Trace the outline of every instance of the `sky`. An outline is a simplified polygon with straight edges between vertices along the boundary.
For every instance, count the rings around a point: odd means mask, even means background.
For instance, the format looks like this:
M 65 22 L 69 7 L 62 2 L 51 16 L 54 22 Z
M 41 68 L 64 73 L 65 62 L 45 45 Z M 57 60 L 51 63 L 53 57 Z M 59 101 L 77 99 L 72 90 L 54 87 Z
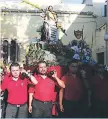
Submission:
M 84 1 L 82 0 L 62 0 L 63 2 L 68 3 L 82 3 Z M 95 1 L 104 3 L 106 1 L 104 0 L 93 0 Z
M 63 0 L 63 2 L 68 3 L 82 3 L 83 0 Z
M 82 0 L 61 0 L 62 2 L 67 3 L 74 3 L 72 4 L 76 3 L 74 4 L 80 4 L 84 1 Z M 1 1 L 23 1 L 21 0 L 0 0 Z M 93 0 L 96 1 L 101 2 L 105 2 L 105 0 Z M 30 0 L 28 0 L 28 1 L 29 1 Z M 37 0 L 35 0 L 35 1 L 36 1 Z
M 68 3 L 82 3 L 83 0 L 62 0 L 63 2 Z M 1 1 L 21 1 L 19 0 L 0 0 Z

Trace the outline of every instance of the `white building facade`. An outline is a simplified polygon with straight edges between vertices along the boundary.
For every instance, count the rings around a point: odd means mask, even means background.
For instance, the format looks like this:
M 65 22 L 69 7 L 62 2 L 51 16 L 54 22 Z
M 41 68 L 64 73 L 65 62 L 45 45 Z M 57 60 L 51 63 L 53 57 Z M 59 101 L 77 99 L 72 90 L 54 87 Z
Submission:
M 99 61 L 99 53 L 104 53 L 105 51 L 105 45 L 104 36 L 106 27 L 105 22 L 106 24 L 106 17 L 102 17 L 102 8 L 101 6 L 105 4 L 101 2 L 98 2 L 97 4 L 96 0 L 92 1 L 89 0 L 89 2 L 83 1 L 83 4 L 66 4 L 64 3 L 60 0 L 54 0 L 54 3 L 49 0 L 45 1 L 45 3 L 42 2 L 44 1 L 38 0 L 35 2 L 32 1 L 34 0 L 30 0 L 31 3 L 38 4 L 41 8 L 45 8 L 52 4 L 54 11 L 56 11 L 58 15 L 58 19 L 59 19 L 62 25 L 66 30 L 67 36 L 65 36 L 60 30 L 59 37 L 64 45 L 68 45 L 71 41 L 75 40 L 79 41 L 83 38 L 89 45 L 92 49 L 92 54 L 94 59 Z M 35 41 L 37 38 L 41 38 L 39 32 L 37 32 L 40 26 L 42 25 L 43 21 L 38 10 L 20 1 L 21 2 L 12 2 L 6 3 L 2 2 L 1 4 L 1 8 L 2 10 L 0 19 L 1 21 L 1 45 L 2 43 L 2 46 L 4 41 L 8 41 L 9 47 L 8 54 L 7 62 L 9 62 L 13 60 L 16 61 L 23 61 L 25 57 L 27 44 L 28 45 L 31 41 Z M 78 38 L 76 37 L 75 32 L 75 31 L 79 31 L 77 30 L 82 31 L 83 29 L 83 37 L 82 36 Z M 13 49 L 13 44 L 15 44 L 16 42 L 16 45 Z M 101 62 L 103 62 L 104 58 Z M 15 49 L 14 51 L 12 50 Z M 2 57 L 3 59 L 3 54 Z

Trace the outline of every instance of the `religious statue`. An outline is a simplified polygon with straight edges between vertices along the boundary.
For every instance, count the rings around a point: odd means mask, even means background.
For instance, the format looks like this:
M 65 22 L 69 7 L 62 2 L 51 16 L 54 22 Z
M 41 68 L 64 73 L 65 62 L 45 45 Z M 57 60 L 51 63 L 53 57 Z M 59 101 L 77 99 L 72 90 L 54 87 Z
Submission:
M 57 16 L 55 12 L 53 11 L 53 7 L 51 6 L 49 6 L 43 14 L 42 12 L 43 16 L 41 15 L 42 18 L 44 18 L 43 26 L 41 30 L 42 34 L 41 36 L 41 40 L 44 41 L 44 40 L 47 41 L 47 40 L 50 41 L 58 41 L 59 37 L 58 36 L 58 29 L 56 25 L 57 21 Z
M 62 27 L 60 23 L 58 23 L 58 21 L 57 14 L 53 11 L 53 7 L 51 6 L 50 5 L 47 9 L 46 7 L 46 10 L 42 9 L 37 5 L 35 5 L 31 3 L 26 0 L 23 0 L 24 3 L 25 1 L 25 3 L 30 5 L 36 8 L 37 8 L 42 12 L 40 16 L 42 17 L 44 21 L 43 24 L 42 28 L 41 29 L 41 40 L 44 41 L 53 42 L 57 42 L 59 38 L 59 34 L 58 32 L 59 28 L 66 36 L 67 34 L 65 32 L 65 31 Z

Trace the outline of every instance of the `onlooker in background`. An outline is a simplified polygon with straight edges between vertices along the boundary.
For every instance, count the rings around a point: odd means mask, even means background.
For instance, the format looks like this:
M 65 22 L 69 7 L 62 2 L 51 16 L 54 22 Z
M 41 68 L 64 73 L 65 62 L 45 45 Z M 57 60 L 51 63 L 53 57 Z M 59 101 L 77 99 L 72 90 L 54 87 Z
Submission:
M 98 64 L 94 67 L 96 67 L 96 71 L 95 75 L 92 80 L 91 82 L 92 86 L 92 103 L 93 117 L 100 118 L 108 118 L 108 74 L 107 76 L 104 69 L 104 65 L 100 64 Z
M 4 118 L 5 116 L 5 114 L 7 103 L 8 91 L 6 90 L 4 91 L 2 91 L 0 96 L 1 104 L 1 118 Z M 4 72 L 4 68 L 2 67 L 1 66 L 0 73 L 0 84 L 1 84 L 3 80 L 5 75 L 8 75 Z
M 83 87 L 81 79 L 79 79 L 79 77 L 77 75 L 78 68 L 78 64 L 76 60 L 75 60 L 71 62 L 69 66 L 69 72 L 65 75 L 62 77 L 62 81 L 64 82 L 66 86 L 65 89 L 61 88 L 59 94 L 59 104 L 61 112 L 63 112 L 63 115 L 61 115 L 65 118 L 76 118 L 80 117 L 80 102 L 82 98 L 83 92 Z
M 82 104 L 81 109 L 82 107 L 81 112 L 81 116 L 82 118 L 86 118 L 91 116 L 91 88 L 90 83 L 92 79 L 93 75 L 93 66 L 89 64 L 89 62 L 85 63 L 83 63 L 83 64 L 79 66 L 78 72 L 79 76 L 83 83 L 84 89 L 82 101 Z
M 4 75 L 9 75 L 10 73 L 10 71 L 9 66 L 5 66 L 3 70 L 4 71 Z

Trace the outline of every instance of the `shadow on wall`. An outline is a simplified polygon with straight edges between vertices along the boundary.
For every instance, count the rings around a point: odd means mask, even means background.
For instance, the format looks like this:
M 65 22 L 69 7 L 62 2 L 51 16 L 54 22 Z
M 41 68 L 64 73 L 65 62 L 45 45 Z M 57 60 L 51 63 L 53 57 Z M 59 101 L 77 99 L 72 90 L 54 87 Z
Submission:
M 90 45 L 92 44 L 92 36 L 93 34 L 93 38 L 97 35 L 95 34 L 96 28 L 96 22 L 92 15 L 91 16 L 85 15 L 70 15 L 70 20 L 64 25 L 67 26 L 66 30 L 67 36 L 64 35 L 61 37 L 63 44 L 68 45 L 70 41 L 71 42 L 73 40 L 78 40 L 78 41 L 82 40 L 86 40 L 87 44 L 91 44 Z M 73 17 L 75 18 L 73 21 Z M 67 19 L 69 19 L 68 17 Z M 82 35 L 81 33 L 82 31 Z
M 96 43 L 96 40 L 95 42 L 96 36 L 96 32 L 97 26 L 98 24 L 98 27 L 104 24 L 105 23 L 105 19 L 103 22 L 102 13 L 102 8 L 101 10 L 103 3 L 96 1 L 98 2 L 94 2 L 93 5 L 94 6 L 88 6 L 88 5 L 83 8 L 80 12 L 85 12 L 83 11 L 89 12 L 93 12 L 93 15 L 76 15 L 76 16 L 73 14 L 69 15 L 67 18 L 67 23 L 65 23 L 65 25 L 67 28 L 66 27 L 66 32 L 68 36 L 62 35 L 62 40 L 63 44 L 67 44 L 66 45 L 73 40 L 82 40 L 82 37 L 78 39 L 75 35 L 74 33 L 74 29 L 76 31 L 80 30 L 78 31 L 82 31 L 83 28 L 83 37 L 90 46 L 93 44 L 95 47 Z
M 64 17 L 61 17 L 59 13 L 58 16 L 59 16 L 58 19 L 60 19 L 60 22 L 61 20 L 64 27 L 66 30 L 66 32 L 68 36 L 66 36 L 62 33 L 59 34 L 62 34 L 61 37 L 63 44 L 68 45 L 68 43 L 72 41 L 73 40 L 82 40 L 82 37 L 78 39 L 78 37 L 77 39 L 74 33 L 74 29 L 76 32 L 77 30 L 82 31 L 83 28 L 83 36 L 84 34 L 83 38 L 85 38 L 89 44 L 92 42 L 92 33 L 94 38 L 95 36 L 96 25 L 95 18 L 94 19 L 92 15 L 91 16 L 85 15 L 84 15 L 68 14 L 67 17 L 64 13 Z M 29 38 L 38 37 L 39 39 L 40 35 L 38 31 L 37 33 L 37 29 L 41 26 L 43 21 L 42 22 L 42 18 L 38 15 L 34 15 L 33 17 L 32 13 L 25 33 Z M 86 6 L 86 5 L 82 7 L 80 12 L 86 12 L 84 11 L 88 12 L 94 7 L 92 6 Z M 91 13 L 93 11 L 92 9 Z M 57 9 L 55 6 L 54 7 Z M 58 9 L 60 9 L 59 7 Z M 89 37 L 88 35 L 89 33 Z
M 37 29 L 39 29 L 41 27 L 42 23 L 42 18 L 38 15 L 34 14 L 36 15 L 33 15 L 31 14 L 29 22 L 25 33 L 28 37 L 32 39 L 33 38 L 37 38 L 38 37 L 39 39 L 40 36 L 38 31 L 37 33 Z M 28 42 L 29 42 L 29 41 L 28 40 Z
M 7 38 L 12 37 L 16 37 L 17 35 L 17 29 L 16 16 L 10 16 L 9 14 L 5 15 L 6 14 L 2 15 L 1 16 L 2 20 L 1 21 L 1 37 Z M 7 28 L 7 26 L 8 26 L 8 27 Z

